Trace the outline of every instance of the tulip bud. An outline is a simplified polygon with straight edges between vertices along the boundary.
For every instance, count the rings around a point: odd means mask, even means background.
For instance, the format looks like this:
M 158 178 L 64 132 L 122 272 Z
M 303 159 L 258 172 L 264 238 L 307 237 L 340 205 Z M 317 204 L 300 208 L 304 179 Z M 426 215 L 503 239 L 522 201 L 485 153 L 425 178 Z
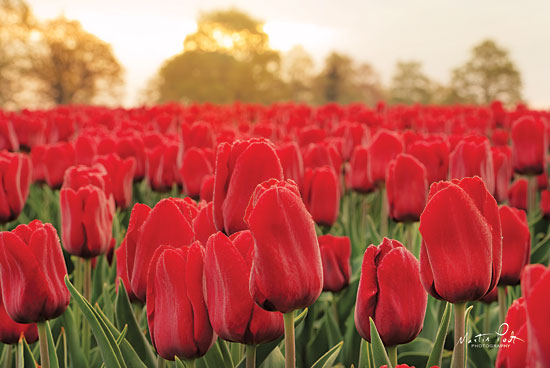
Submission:
M 421 284 L 419 273 L 419 265 L 416 257 L 398 241 L 385 238 L 379 246 L 370 245 L 364 253 L 355 311 L 355 325 L 360 335 L 367 341 L 371 342 L 369 317 L 373 319 L 382 340 L 385 346 L 393 346 L 410 342 L 419 334 L 422 329 L 427 302 L 427 295 Z
M 12 153 L 5 151 L 0 151 L 0 175 L 1 179 L 0 183 L 0 223 L 7 223 L 17 218 L 23 209 L 27 198 L 32 177 L 31 171 L 31 162 L 27 155 L 16 153 Z
M 525 266 L 529 263 L 531 247 L 531 238 L 526 213 L 521 210 L 506 206 L 501 206 L 499 210 L 502 228 L 502 268 L 499 285 L 515 285 L 519 284 L 522 271 Z
M 57 232 L 51 224 L 43 224 L 37 219 L 26 225 L 19 225 L 12 232 L 0 232 L 0 281 L 2 289 L 3 304 L 9 317 L 17 323 L 28 323 L 41 322 L 58 317 L 63 313 L 69 304 L 70 294 L 64 282 L 67 271 Z
M 351 270 L 350 264 L 351 246 L 350 239 L 347 237 L 342 237 L 330 235 L 324 235 L 318 237 L 323 267 L 323 291 L 338 292 L 349 285 Z
M 257 186 L 252 195 L 245 215 L 245 219 L 255 240 L 254 253 L 250 281 L 250 293 L 257 304 L 266 310 L 286 313 L 313 304 L 322 292 L 323 282 L 323 274 L 321 257 L 313 220 L 302 201 L 297 186 L 290 180 L 285 182 L 272 179 Z
M 338 177 L 331 166 L 325 166 L 314 169 L 307 168 L 304 179 L 303 198 L 307 208 L 316 223 L 320 225 L 331 226 L 335 223 L 338 217 L 340 200 L 340 186 Z

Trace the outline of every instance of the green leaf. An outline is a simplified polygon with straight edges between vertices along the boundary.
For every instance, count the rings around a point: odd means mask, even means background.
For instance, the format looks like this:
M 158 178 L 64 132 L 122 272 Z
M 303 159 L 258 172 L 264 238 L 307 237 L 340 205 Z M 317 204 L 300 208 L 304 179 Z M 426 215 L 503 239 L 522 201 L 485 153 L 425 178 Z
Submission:
M 62 327 L 59 334 L 58 340 L 56 344 L 56 352 L 59 363 L 60 368 L 68 368 L 67 346 L 66 335 L 64 328 Z
M 371 317 L 369 317 L 370 323 L 370 327 L 371 343 L 375 367 L 379 367 L 383 365 L 387 365 L 389 367 L 393 367 L 386 352 L 385 348 L 379 334 L 377 330 L 374 322 Z
M 114 309 L 113 304 L 111 298 L 111 292 L 113 285 L 110 284 L 106 282 L 103 287 L 103 308 L 104 312 L 108 318 L 109 320 L 113 321 L 114 319 Z
M 17 349 L 18 360 L 23 363 L 17 367 L 28 368 L 35 368 L 39 366 L 35 359 L 25 338 L 22 336 L 19 341 Z
M 304 319 L 305 319 L 308 314 L 308 308 L 306 308 L 297 316 L 295 316 L 294 321 L 294 323 L 295 327 L 296 327 L 301 324 Z
M 433 347 L 427 362 L 426 367 L 428 368 L 434 366 L 441 366 L 445 340 L 448 330 L 450 324 L 451 310 L 451 306 L 447 301 L 445 308 L 443 316 L 437 332 Z
M 85 368 L 89 367 L 88 362 L 85 358 L 80 345 L 79 336 L 80 331 L 77 329 L 73 313 L 71 308 L 69 306 L 62 316 L 62 320 L 64 327 L 66 335 L 68 354 L 72 367 L 80 367 Z
M 175 359 L 175 364 L 176 368 L 186 368 L 186 367 L 182 361 L 176 356 Z
M 120 279 L 118 293 L 115 304 L 115 319 L 117 328 L 120 329 L 125 325 L 129 326 L 126 338 L 133 347 L 140 358 L 148 367 L 156 367 L 156 359 L 151 346 L 141 330 L 138 324 L 135 316 L 126 290 L 122 281 Z
M 230 352 L 225 341 L 223 340 L 218 338 L 218 339 L 217 343 L 220 349 L 223 358 L 224 366 L 227 368 L 233 368 L 234 366 L 231 356 Z
M 324 324 L 327 334 L 329 346 L 335 346 L 338 342 L 343 340 L 342 334 L 337 322 L 333 311 L 331 307 L 330 303 L 326 303 L 327 307 L 325 311 Z
M 333 347 L 314 363 L 311 368 L 328 368 L 332 367 L 333 364 L 342 349 L 343 341 L 341 341 Z
M 50 364 L 50 368 L 59 368 L 59 363 L 56 351 L 56 347 L 51 331 L 49 321 L 46 321 L 45 323 L 48 345 L 48 352 Z
M 106 332 L 99 321 L 94 310 L 90 305 L 75 288 L 66 275 L 65 282 L 74 300 L 88 322 L 91 329 L 94 335 L 106 368 L 123 368 L 127 366 L 119 360 L 120 350 L 113 341 L 110 340 Z M 116 351 L 116 350 L 118 350 L 118 355 Z
M 197 366 L 200 368 L 201 364 L 205 367 L 210 368 L 214 368 L 227 367 L 219 344 L 221 340 L 219 337 L 216 342 L 206 354 L 201 358 L 197 362 Z M 234 366 L 230 366 L 231 368 Z

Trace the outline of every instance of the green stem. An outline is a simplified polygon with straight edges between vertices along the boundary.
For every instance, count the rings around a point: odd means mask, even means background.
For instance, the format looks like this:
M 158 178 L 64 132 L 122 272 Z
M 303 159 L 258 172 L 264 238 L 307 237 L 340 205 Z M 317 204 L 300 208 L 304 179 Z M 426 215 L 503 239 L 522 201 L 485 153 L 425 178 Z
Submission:
M 40 360 L 42 368 L 50 368 L 50 361 L 48 348 L 48 344 L 46 328 L 46 322 L 38 322 L 37 325 L 39 338 L 40 354 Z
M 192 359 L 194 360 L 186 361 L 186 367 L 189 368 L 195 368 L 196 364 L 196 359 Z
M 246 368 L 255 368 L 256 362 L 256 350 L 257 346 L 255 345 L 246 345 Z
M 464 368 L 465 348 L 465 311 L 466 303 L 455 303 L 454 306 L 455 326 L 454 331 L 454 341 L 453 360 L 452 368 Z
M 484 325 L 484 331 L 482 332 L 486 333 L 489 332 L 490 326 L 490 312 L 491 306 L 490 304 L 486 304 L 485 307 L 485 311 L 484 322 L 483 327 Z
M 505 319 L 507 311 L 507 301 L 506 290 L 506 286 L 498 286 L 498 294 L 499 312 L 499 316 L 500 322 L 501 324 L 505 322 Z
M 157 368 L 163 368 L 165 367 L 165 363 L 166 363 L 165 359 L 163 358 L 159 355 L 157 359 Z
M 396 367 L 398 359 L 397 358 L 397 345 L 393 346 L 391 346 L 387 347 L 387 350 L 390 362 L 392 366 L 392 367 Z
M 285 368 L 294 368 L 296 363 L 295 354 L 295 347 L 294 324 L 294 311 L 283 314 L 284 318 L 285 344 Z
M 91 259 L 83 259 L 83 295 L 85 299 L 91 303 L 92 284 L 91 279 Z M 83 317 L 82 321 L 83 329 L 83 333 L 82 337 L 83 341 L 83 352 L 87 356 L 90 348 L 90 342 L 91 338 L 90 333 L 90 328 L 86 320 Z
M 3 356 L 4 358 L 2 366 L 4 368 L 11 368 L 12 364 L 12 345 L 5 345 Z
M 530 219 L 534 218 L 534 214 L 536 211 L 536 201 L 538 185 L 537 180 L 537 176 L 533 175 L 529 175 L 527 178 L 528 182 L 528 191 L 527 195 L 528 199 L 527 206 L 527 211 Z
M 384 237 L 388 235 L 388 202 L 386 196 L 386 190 L 384 185 L 383 183 L 380 189 L 381 202 L 380 221 L 380 237 Z

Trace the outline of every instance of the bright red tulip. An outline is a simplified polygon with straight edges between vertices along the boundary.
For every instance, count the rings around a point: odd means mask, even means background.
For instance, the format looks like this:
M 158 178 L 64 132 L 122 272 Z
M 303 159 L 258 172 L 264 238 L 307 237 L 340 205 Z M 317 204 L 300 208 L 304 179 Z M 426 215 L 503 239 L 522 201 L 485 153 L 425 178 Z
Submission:
M 333 168 L 329 166 L 325 166 L 314 169 L 307 168 L 304 179 L 303 197 L 306 207 L 311 214 L 315 222 L 320 225 L 331 226 L 335 223 L 338 217 L 340 200 L 340 185 L 338 177 Z
M 514 301 L 508 310 L 503 328 L 500 346 L 496 361 L 495 368 L 507 368 L 526 367 L 527 351 L 527 331 L 526 318 L 525 299 L 522 297 Z
M 39 149 L 33 160 L 33 167 L 38 167 L 38 170 L 44 174 L 44 178 L 47 184 L 52 188 L 56 189 L 60 188 L 63 183 L 65 171 L 76 163 L 76 159 L 74 147 L 71 143 L 57 143 L 59 144 L 45 146 L 44 149 Z M 39 152 L 42 155 L 38 156 Z
M 541 119 L 534 118 L 529 116 L 525 116 L 517 120 L 513 123 L 511 136 L 512 138 L 512 160 L 514 169 L 517 173 L 531 175 L 537 175 L 543 172 L 546 161 L 548 144 L 545 129 L 545 125 Z
M 170 140 L 166 139 L 163 142 L 146 151 L 147 159 L 146 170 L 145 175 L 151 188 L 158 191 L 169 191 L 173 185 L 179 183 L 180 175 L 177 166 L 178 143 Z
M 526 213 L 521 210 L 506 206 L 501 206 L 499 210 L 502 228 L 502 268 L 499 285 L 515 285 L 519 284 L 522 271 L 525 266 L 529 263 L 531 247 L 531 238 Z
M 495 171 L 493 161 L 493 157 L 488 139 L 486 137 L 470 136 L 462 139 L 457 145 L 450 155 L 449 172 L 449 178 L 454 179 L 461 179 L 467 177 L 478 176 L 482 178 L 489 192 L 493 195 L 495 188 Z
M 194 198 L 199 198 L 201 187 L 203 180 L 214 172 L 214 152 L 210 149 L 203 149 L 192 147 L 187 150 L 184 154 L 180 170 L 179 170 L 184 188 L 184 192 L 188 195 Z
M 387 198 L 389 206 L 389 214 L 394 220 L 399 222 L 418 221 L 426 203 L 428 190 L 427 171 L 423 164 L 413 156 L 406 154 L 399 154 L 395 159 L 390 162 L 387 170 L 386 179 Z
M 284 313 L 312 305 L 322 292 L 323 282 L 323 273 L 321 257 L 313 220 L 302 201 L 297 186 L 291 181 L 280 181 L 272 179 L 257 186 L 250 199 L 245 218 L 255 240 L 254 253 L 250 282 L 250 292 L 256 303 L 266 310 L 279 311 Z
M 528 183 L 527 179 L 523 178 L 519 178 L 509 187 L 508 196 L 510 206 L 523 210 L 527 210 L 528 190 Z
M 147 300 L 147 317 L 151 340 L 159 355 L 168 360 L 173 360 L 176 356 L 182 359 L 194 359 L 203 356 L 213 344 L 216 338 L 210 322 L 203 292 L 204 249 L 198 241 L 189 246 L 174 248 L 166 245 L 158 248 L 151 260 L 151 264 L 148 277 Z
M 541 192 L 541 196 L 540 207 L 543 214 L 546 218 L 550 217 L 550 190 L 545 190 Z
M 421 162 L 423 163 L 427 170 L 428 182 L 432 183 L 437 181 L 446 180 L 448 175 L 449 160 L 450 152 L 448 143 L 442 139 L 433 139 L 435 140 L 423 141 L 423 140 L 412 143 L 407 149 L 407 153 L 417 158 Z
M 26 341 L 30 344 L 38 340 L 38 333 L 36 324 L 21 324 L 14 321 L 9 317 L 2 303 L 2 299 L 0 296 L 0 341 L 4 344 L 17 344 L 22 334 L 25 337 Z
M 298 146 L 295 142 L 289 142 L 280 144 L 276 147 L 276 151 L 281 163 L 283 169 L 284 179 L 290 179 L 297 183 L 298 187 L 301 189 L 303 186 L 304 169 L 304 165 L 302 155 L 300 150 Z
M 126 159 L 122 159 L 116 154 L 108 154 L 110 155 L 96 157 L 95 162 L 102 164 L 105 168 L 110 178 L 112 190 L 115 202 L 118 208 L 125 209 L 131 204 L 132 198 L 132 192 L 133 190 L 132 185 L 135 171 L 136 163 L 135 159 L 132 156 Z
M 210 176 L 205 176 L 201 184 L 200 193 L 200 200 L 202 201 L 211 202 L 213 199 L 213 195 L 215 180 L 215 176 L 213 175 L 208 175 Z
M 410 342 L 419 334 L 422 328 L 427 304 L 427 294 L 422 285 L 419 274 L 419 264 L 415 256 L 398 241 L 385 238 L 379 246 L 370 245 L 364 253 L 355 311 L 355 325 L 360 335 L 369 342 L 371 341 L 369 317 L 373 319 L 382 340 L 385 346 L 393 346 Z
M 31 173 L 32 169 L 31 161 L 27 155 L 16 153 L 12 153 L 5 151 L 0 151 L 0 223 L 6 223 L 17 218 L 23 209 L 27 198 L 32 177 Z
M 318 239 L 323 267 L 323 291 L 337 292 L 348 286 L 351 272 L 350 260 L 351 252 L 351 245 L 349 237 L 329 235 L 318 236 Z
M 51 224 L 43 224 L 37 219 L 26 225 L 19 225 L 12 232 L 0 232 L 0 281 L 2 289 L 3 304 L 9 317 L 17 323 L 27 323 L 40 322 L 58 317 L 63 313 L 69 304 L 70 294 L 64 282 L 67 271 L 57 232 Z
M 195 240 L 201 241 L 201 244 L 207 244 L 208 238 L 213 234 L 217 232 L 214 222 L 213 213 L 213 203 L 211 202 L 206 203 L 201 201 L 199 204 L 199 210 L 196 216 L 193 220 L 192 224 L 195 235 Z
M 126 239 L 123 240 L 118 249 L 115 251 L 116 255 L 117 278 L 116 283 L 116 288 L 118 292 L 119 282 L 122 281 L 129 297 L 130 301 L 137 301 L 138 299 L 134 294 L 131 287 L 127 270 L 126 247 Z
M 387 167 L 390 162 L 400 153 L 404 152 L 404 144 L 402 138 L 398 133 L 382 129 L 377 132 L 372 141 L 369 147 L 368 163 L 367 167 L 369 172 L 370 181 L 376 185 L 384 181 Z
M 492 147 L 492 153 L 494 169 L 495 185 L 495 190 L 494 195 L 496 200 L 500 203 L 505 201 L 508 197 L 509 186 L 513 173 L 511 162 L 511 149 L 506 146 L 501 146 L 497 147 Z
M 491 196 L 482 180 L 478 177 L 432 184 L 426 207 L 420 218 L 420 231 L 423 238 L 420 257 L 421 280 L 427 291 L 436 298 L 455 303 L 480 299 L 492 290 L 500 278 L 502 263 L 502 242 L 500 217 L 495 199 Z
M 346 173 L 346 181 L 347 187 L 358 192 L 367 193 L 375 190 L 374 186 L 370 180 L 367 167 L 368 163 L 368 148 L 364 146 L 357 146 L 352 153 L 349 169 Z
M 283 171 L 279 159 L 271 142 L 263 139 L 251 139 L 247 141 L 235 141 L 232 145 L 225 143 L 218 145 L 216 164 L 215 183 L 213 196 L 214 210 L 214 220 L 218 230 L 224 229 L 228 235 L 247 228 L 243 219 L 250 197 L 256 186 L 266 180 L 273 178 L 283 180 Z

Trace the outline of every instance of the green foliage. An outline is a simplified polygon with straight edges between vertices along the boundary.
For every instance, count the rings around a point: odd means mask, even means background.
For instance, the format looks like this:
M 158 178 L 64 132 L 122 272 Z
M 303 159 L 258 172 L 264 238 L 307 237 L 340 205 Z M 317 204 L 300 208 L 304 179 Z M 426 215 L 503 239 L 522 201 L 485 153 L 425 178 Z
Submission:
M 426 104 L 433 102 L 435 86 L 428 76 L 423 73 L 421 63 L 417 61 L 411 61 L 405 62 L 401 61 L 396 64 L 396 68 L 392 80 L 389 91 L 389 102 L 397 104 L 413 104 L 417 103 Z

